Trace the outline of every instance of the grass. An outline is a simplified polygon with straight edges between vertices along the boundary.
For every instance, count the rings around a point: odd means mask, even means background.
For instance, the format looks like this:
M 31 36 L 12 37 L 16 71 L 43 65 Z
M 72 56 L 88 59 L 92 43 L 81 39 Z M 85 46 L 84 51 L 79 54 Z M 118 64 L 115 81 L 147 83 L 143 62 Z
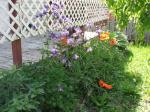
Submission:
M 137 112 L 149 112 L 150 110 L 150 46 L 145 47 L 143 46 L 130 46 L 129 49 L 133 52 L 133 56 L 132 60 L 128 65 L 126 68 L 126 71 L 130 73 L 130 74 L 134 74 L 135 77 L 140 77 L 142 82 L 139 86 L 138 89 L 138 91 L 140 95 L 140 99 L 139 104 L 137 110 Z M 136 81 L 135 79 L 132 80 Z
M 134 85 L 133 83 L 137 84 L 135 88 L 132 88 L 136 90 L 136 94 L 137 94 L 140 96 L 135 98 L 138 98 L 136 99 L 133 98 L 137 95 L 135 95 L 130 99 L 132 99 L 130 103 L 129 102 L 129 106 L 130 104 L 131 106 L 134 101 L 137 101 L 137 106 L 134 111 L 139 112 L 150 112 L 150 46 L 129 46 L 129 48 L 132 52 L 133 54 L 133 58 L 132 56 L 131 62 L 128 63 L 125 70 L 128 75 L 129 76 L 133 78 L 133 82 L 131 80 L 131 82 L 133 84 L 127 83 L 128 82 L 130 82 L 129 80 L 125 80 L 127 81 L 126 84 L 126 88 L 130 89 L 127 91 L 131 91 L 132 87 L 130 87 Z

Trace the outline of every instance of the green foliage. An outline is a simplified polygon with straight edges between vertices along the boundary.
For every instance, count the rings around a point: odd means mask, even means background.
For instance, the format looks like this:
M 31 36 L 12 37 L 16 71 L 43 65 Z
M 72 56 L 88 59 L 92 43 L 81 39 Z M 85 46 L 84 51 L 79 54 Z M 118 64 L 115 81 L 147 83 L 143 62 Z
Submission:
M 124 68 L 128 61 L 127 49 L 121 49 L 116 46 L 110 46 L 108 41 L 101 42 L 96 38 L 87 43 L 84 46 L 80 45 L 69 51 L 63 51 L 69 59 L 70 63 L 69 67 L 60 61 L 59 57 L 47 58 L 40 61 L 36 63 L 30 63 L 20 68 L 20 69 L 8 72 L 3 72 L 0 74 L 4 77 L 0 79 L 0 111 L 3 112 L 58 112 L 83 112 L 100 111 L 109 112 L 107 111 L 123 112 L 128 111 L 133 108 L 137 101 L 134 99 L 131 101 L 135 104 L 131 104 L 129 109 L 123 106 L 129 104 L 131 100 L 136 96 L 136 88 L 134 87 L 137 83 L 130 82 L 132 78 L 125 75 Z M 103 80 L 113 85 L 113 90 L 106 90 L 98 86 L 98 80 Z M 78 54 L 80 58 L 76 60 L 71 58 L 74 53 Z M 86 51 L 88 47 L 92 47 L 93 51 L 87 53 Z M 119 85 L 120 81 L 124 83 L 124 85 Z M 118 107 L 113 105 L 118 105 L 119 101 L 121 103 Z M 129 84 L 126 88 L 125 84 Z M 124 96 L 126 99 L 122 100 Z M 138 99 L 138 94 L 136 98 Z
M 120 48 L 125 49 L 127 48 L 128 43 L 127 36 L 121 32 L 111 32 L 110 34 L 110 38 L 116 38 L 118 42 L 117 46 Z
M 135 23 L 137 30 L 139 33 L 139 39 L 140 39 L 145 36 L 140 36 L 146 31 L 150 31 L 150 2 L 149 0 L 106 0 L 107 3 L 109 8 L 112 10 L 117 20 L 118 24 L 121 30 L 122 29 L 123 29 L 128 25 L 129 21 L 133 19 Z

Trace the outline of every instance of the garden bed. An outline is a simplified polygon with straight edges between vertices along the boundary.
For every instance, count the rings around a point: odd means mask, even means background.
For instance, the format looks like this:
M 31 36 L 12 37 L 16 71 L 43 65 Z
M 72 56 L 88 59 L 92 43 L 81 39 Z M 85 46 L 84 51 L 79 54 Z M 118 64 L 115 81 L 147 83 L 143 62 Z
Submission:
M 69 60 L 65 64 L 60 60 L 59 56 L 48 58 L 44 59 L 36 63 L 30 63 L 29 65 L 25 65 L 17 70 L 2 73 L 3 77 L 0 82 L 0 91 L 4 91 L 0 95 L 1 103 L 0 101 L 1 106 L 0 110 L 3 111 L 13 112 L 14 111 L 23 111 L 28 112 L 33 111 L 37 112 L 38 111 L 46 112 L 50 111 L 59 112 L 88 111 L 92 110 L 97 112 L 100 109 L 105 105 L 110 106 L 109 110 L 110 109 L 114 110 L 116 108 L 112 108 L 111 105 L 116 103 L 121 99 L 112 99 L 113 97 L 117 97 L 122 94 L 131 94 L 136 92 L 136 89 L 132 90 L 124 85 L 119 85 L 120 81 L 125 81 L 131 80 L 131 76 L 129 79 L 124 72 L 124 68 L 127 63 L 129 56 L 126 54 L 130 53 L 126 50 L 121 50 L 116 46 L 110 46 L 108 41 L 102 42 L 97 38 L 86 44 L 77 46 L 71 51 L 65 51 L 67 56 Z M 110 84 L 113 88 L 102 87 L 99 81 L 102 80 Z M 75 58 L 71 58 L 74 53 L 79 54 Z M 107 111 L 108 107 L 103 110 Z M 87 49 L 91 46 L 91 50 Z M 122 87 L 124 89 L 121 93 Z M 131 102 L 128 101 L 124 103 Z M 117 93 L 113 94 L 117 91 Z
M 86 56 L 87 60 L 82 61 L 87 64 L 87 71 L 81 70 L 81 72 L 78 66 L 86 67 L 78 63 L 82 60 L 78 60 L 74 66 L 75 69 L 71 69 L 67 70 L 63 65 L 59 65 L 51 60 L 41 60 L 40 62 L 36 63 L 25 65 L 21 68 L 17 70 L 13 70 L 1 73 L 1 75 L 8 75 L 0 80 L 0 91 L 2 91 L 0 94 L 0 112 L 5 110 L 11 112 L 18 110 L 28 112 L 33 111 L 31 112 L 48 108 L 50 112 L 51 111 L 56 112 L 62 111 L 67 112 L 65 108 L 70 108 L 69 112 L 77 111 L 86 112 L 97 112 L 101 111 L 108 112 L 119 112 L 134 111 L 141 112 L 150 110 L 150 106 L 148 102 L 150 101 L 149 84 L 149 73 L 150 75 L 148 59 L 150 58 L 149 53 L 150 48 L 145 46 L 146 47 L 129 46 L 129 48 L 133 53 L 132 57 L 129 58 L 129 55 L 126 55 L 121 51 L 117 49 L 115 51 L 113 48 L 106 51 L 99 43 L 99 48 L 95 51 L 99 51 L 99 55 L 94 51 Z M 98 82 L 99 79 L 103 80 L 112 85 L 113 87 L 110 91 L 99 87 Z M 43 106 L 43 102 L 48 102 L 51 103 Z M 75 106 L 71 106 L 75 100 Z M 95 61 L 95 64 L 89 63 Z M 88 90 L 90 94 L 88 96 L 87 92 Z M 54 100 L 48 99 L 50 98 L 54 98 Z M 60 83 L 65 85 L 59 85 Z M 90 91 L 92 88 L 92 94 Z M 97 77 L 94 79 L 95 75 Z M 90 83 L 92 80 L 92 84 Z M 46 110 L 42 111 L 46 112 Z M 49 90 L 49 92 L 46 91 Z

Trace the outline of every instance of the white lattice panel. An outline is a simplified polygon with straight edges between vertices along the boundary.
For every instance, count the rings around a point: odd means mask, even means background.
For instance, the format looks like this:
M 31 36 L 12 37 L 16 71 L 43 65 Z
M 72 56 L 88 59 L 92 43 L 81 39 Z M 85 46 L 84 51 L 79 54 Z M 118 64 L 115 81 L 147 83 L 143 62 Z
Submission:
M 88 22 L 97 22 L 108 18 L 108 11 L 104 3 L 101 2 L 101 0 L 17 0 L 17 3 L 13 3 L 12 0 L 0 0 L 0 19 L 2 23 L 0 26 L 0 43 L 1 43 L 5 40 L 15 41 L 18 38 L 24 38 L 41 34 L 43 34 L 49 29 L 53 29 L 53 27 L 48 23 L 52 23 L 52 19 L 51 19 L 50 15 L 45 16 L 41 18 L 35 19 L 35 15 L 40 12 L 43 11 L 44 5 L 49 5 L 50 8 L 50 2 L 55 2 L 59 3 L 60 1 L 64 3 L 64 5 L 63 14 L 72 19 L 74 25 L 83 25 L 87 23 Z M 32 29 L 30 25 L 34 25 L 38 27 L 37 30 Z

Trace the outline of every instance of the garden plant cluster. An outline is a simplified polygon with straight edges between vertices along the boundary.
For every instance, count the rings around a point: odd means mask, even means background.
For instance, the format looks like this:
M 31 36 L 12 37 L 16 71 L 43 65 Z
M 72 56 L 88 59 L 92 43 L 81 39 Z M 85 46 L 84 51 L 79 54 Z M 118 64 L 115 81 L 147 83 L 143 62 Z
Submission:
M 0 111 L 3 112 L 89 112 L 93 111 L 98 112 L 99 108 L 106 104 L 110 101 L 108 93 L 110 93 L 114 90 L 116 86 L 112 79 L 117 74 L 124 69 L 124 65 L 126 64 L 128 60 L 127 39 L 126 35 L 120 32 L 113 32 L 96 30 L 97 36 L 87 42 L 84 37 L 84 31 L 77 26 L 72 26 L 72 23 L 70 19 L 61 14 L 61 11 L 63 7 L 63 3 L 50 3 L 51 7 L 45 5 L 44 10 L 36 15 L 35 19 L 44 17 L 42 16 L 52 15 L 52 19 L 54 20 L 54 27 L 59 26 L 61 27 L 56 30 L 52 31 L 48 31 L 49 37 L 45 44 L 46 46 L 43 50 L 43 59 L 38 62 L 34 63 L 29 63 L 24 65 L 18 69 L 10 72 L 4 72 L 0 74 L 4 77 L 0 81 Z M 32 29 L 36 30 L 38 26 L 32 25 Z M 89 29 L 92 23 L 88 23 L 87 26 Z M 54 45 L 51 45 L 50 42 L 53 42 Z M 107 108 L 103 111 L 107 112 Z

